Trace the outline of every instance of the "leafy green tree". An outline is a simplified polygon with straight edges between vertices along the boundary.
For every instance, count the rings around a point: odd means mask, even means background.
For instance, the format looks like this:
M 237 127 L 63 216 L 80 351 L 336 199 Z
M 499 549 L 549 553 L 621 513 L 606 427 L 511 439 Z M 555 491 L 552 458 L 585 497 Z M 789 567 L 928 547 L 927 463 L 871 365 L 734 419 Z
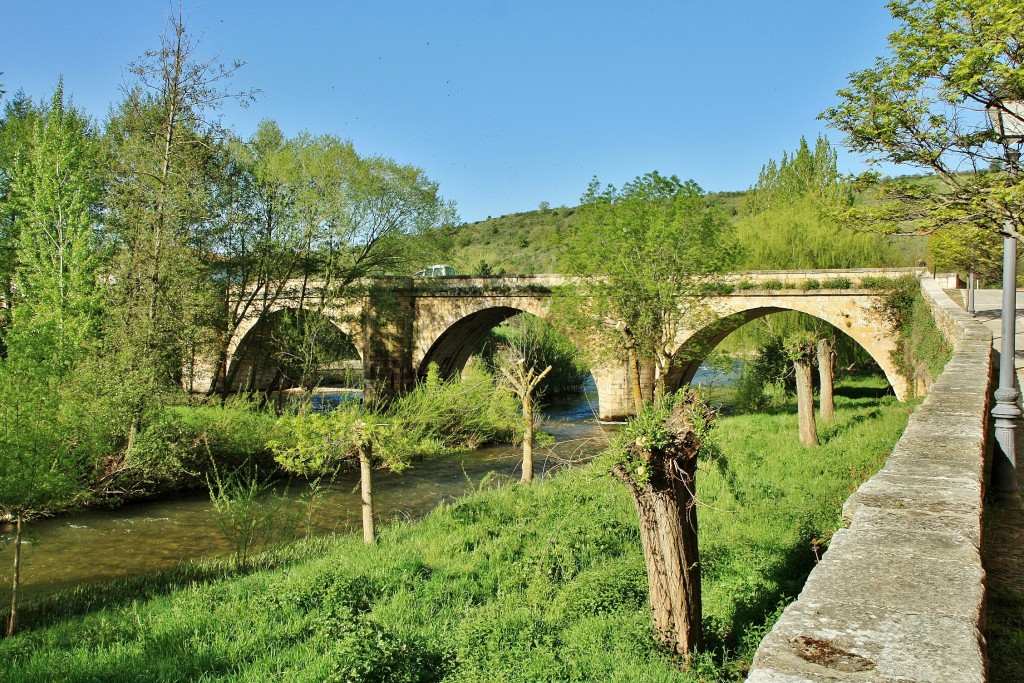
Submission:
M 147 52 L 130 66 L 136 80 L 107 123 L 107 135 L 112 161 L 112 180 L 107 191 L 107 231 L 115 251 L 109 290 L 111 307 L 117 311 L 107 331 L 113 372 L 124 378 L 125 402 L 133 407 L 128 440 L 132 442 L 152 398 L 179 385 L 183 370 L 209 325 L 214 296 L 205 261 L 215 204 L 210 190 L 217 185 L 224 132 L 214 112 L 226 99 L 246 99 L 250 94 L 227 91 L 224 84 L 242 64 L 224 65 L 215 59 L 202 60 L 181 16 L 171 17 L 159 49 Z
M 1024 32 L 1024 15 L 1018 3 L 998 3 L 987 0 L 894 0 L 887 5 L 898 26 L 888 37 L 889 53 L 877 59 L 872 67 L 851 73 L 846 87 L 837 92 L 840 102 L 820 115 L 832 126 L 846 134 L 846 145 L 873 160 L 910 165 L 934 174 L 935 182 L 910 179 L 888 182 L 881 187 L 883 197 L 895 200 L 855 210 L 853 218 L 891 230 L 930 233 L 949 226 L 963 225 L 1021 238 L 1024 177 L 1008 177 L 1001 167 L 1008 151 L 997 143 L 984 108 L 996 98 L 1024 99 L 1024 83 L 1019 42 Z
M 625 350 L 637 411 L 642 407 L 639 372 L 640 361 L 653 363 L 655 374 L 655 399 L 666 393 L 666 378 L 678 352 L 677 338 L 686 326 L 713 317 L 704 299 L 720 291 L 723 273 L 734 265 L 740 252 L 722 212 L 710 204 L 697 183 L 660 175 L 657 171 L 638 177 L 617 190 L 613 185 L 602 189 L 595 178 L 582 199 L 577 221 L 566 233 L 561 261 L 566 272 L 579 278 L 575 284 L 561 292 L 557 303 L 567 323 L 585 335 L 593 335 L 601 340 L 600 346 Z
M 99 453 L 107 445 L 97 397 L 90 404 L 82 394 L 79 371 L 96 349 L 96 287 L 97 263 L 94 234 L 100 185 L 101 158 L 96 130 L 82 113 L 65 104 L 61 83 L 36 119 L 26 146 L 13 165 L 7 197 L 17 241 L 15 261 L 13 315 L 6 337 L 7 355 L 0 362 L 0 516 L 12 519 L 15 525 L 15 554 L 8 636 L 16 629 L 21 567 L 20 562 L 23 524 L 36 517 L 71 505 L 89 492 L 88 484 Z
M 306 131 L 288 141 L 273 122 L 264 122 L 248 144 L 235 146 L 235 155 L 249 176 L 251 210 L 243 215 L 242 227 L 226 229 L 224 245 L 232 249 L 225 260 L 231 286 L 225 290 L 231 310 L 227 311 L 221 352 L 245 317 L 269 311 L 286 288 L 298 296 L 298 309 L 314 314 L 292 330 L 307 333 L 298 343 L 305 358 L 331 355 L 329 349 L 316 350 L 320 338 L 329 339 L 317 321 L 326 320 L 329 309 L 337 299 L 362 293 L 360 278 L 408 271 L 434 249 L 441 228 L 456 219 L 454 205 L 440 197 L 438 186 L 419 169 L 380 157 L 360 157 L 349 142 L 330 135 L 314 136 Z M 257 353 L 265 361 L 273 350 L 264 348 Z M 225 387 L 234 386 L 234 378 L 228 376 Z
M 1002 268 L 1002 240 L 994 233 L 963 225 L 948 227 L 931 235 L 928 242 L 928 247 L 932 263 L 938 269 L 964 273 L 972 272 L 982 279 L 997 283 L 1000 279 Z
M 9 303 L 13 297 L 13 279 L 16 266 L 16 255 L 18 240 L 18 204 L 11 199 L 10 192 L 11 182 L 16 173 L 15 165 L 24 162 L 24 158 L 29 154 L 37 123 L 42 114 L 41 109 L 23 92 L 19 91 L 6 102 L 0 124 L 0 296 Z M 0 327 L 10 321 L 0 318 Z

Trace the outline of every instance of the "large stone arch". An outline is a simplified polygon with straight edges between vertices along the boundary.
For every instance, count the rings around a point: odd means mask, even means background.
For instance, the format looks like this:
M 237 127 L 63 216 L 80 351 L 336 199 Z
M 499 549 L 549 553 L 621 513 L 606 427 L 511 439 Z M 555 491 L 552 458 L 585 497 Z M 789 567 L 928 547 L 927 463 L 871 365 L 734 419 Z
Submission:
M 317 316 L 329 324 L 332 330 L 347 341 L 347 350 L 357 359 L 360 366 L 363 362 L 363 352 L 359 327 L 341 318 L 340 313 L 332 309 L 326 309 L 322 312 L 284 305 L 280 305 L 258 317 L 245 320 L 238 328 L 228 347 L 227 361 L 221 381 L 223 389 L 230 392 L 242 390 L 266 390 L 274 387 L 277 373 L 273 364 L 269 364 L 260 356 L 265 350 L 266 342 L 272 338 L 275 328 L 286 315 Z
M 700 329 L 688 331 L 681 336 L 676 365 L 669 374 L 667 385 L 674 389 L 691 381 L 706 356 L 728 335 L 750 321 L 774 313 L 789 311 L 802 312 L 828 323 L 857 342 L 880 367 L 899 400 L 906 400 L 910 394 L 907 380 L 898 371 L 891 354 L 896 345 L 873 301 L 868 301 L 863 293 L 846 295 L 801 293 L 789 295 L 756 295 L 724 297 L 715 301 L 713 305 L 720 317 Z
M 549 322 L 578 348 L 582 347 L 576 334 L 551 320 L 548 297 L 502 297 L 475 301 L 448 301 L 444 304 L 434 304 L 433 316 L 427 311 L 420 310 L 416 321 L 426 321 L 424 328 L 417 330 L 416 339 L 421 342 L 414 353 L 414 367 L 421 378 L 425 374 L 430 363 L 437 363 L 441 377 L 450 377 L 460 372 L 473 352 L 489 331 L 502 322 L 520 313 L 530 314 Z M 617 420 L 633 413 L 626 376 L 625 368 L 607 367 L 592 367 L 591 372 L 598 392 L 598 418 L 604 420 Z

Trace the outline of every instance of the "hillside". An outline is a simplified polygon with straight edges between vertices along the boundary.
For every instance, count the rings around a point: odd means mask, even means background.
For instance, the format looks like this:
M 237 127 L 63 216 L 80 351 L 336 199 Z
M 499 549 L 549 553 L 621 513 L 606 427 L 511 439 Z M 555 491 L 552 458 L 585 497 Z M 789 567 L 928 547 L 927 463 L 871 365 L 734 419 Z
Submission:
M 577 208 L 564 206 L 505 215 L 477 222 L 463 224 L 452 228 L 449 237 L 450 248 L 444 262 L 453 265 L 459 275 L 498 274 L 529 274 L 558 272 L 557 257 L 560 238 L 577 220 Z M 898 245 L 889 238 L 877 237 L 877 250 L 865 243 L 873 240 L 862 235 L 860 239 L 854 239 L 849 246 L 851 258 L 859 260 L 854 251 L 864 254 L 873 251 L 872 262 L 851 264 L 870 266 L 915 265 L 926 256 L 925 240 L 921 238 L 899 238 Z M 738 237 L 748 245 L 749 260 L 745 267 L 751 269 L 771 269 L 779 266 L 768 263 L 758 263 L 757 252 L 774 249 L 761 241 L 763 236 L 749 230 L 740 230 Z M 719 203 L 727 214 L 735 219 L 740 218 L 741 208 L 748 191 L 709 193 L 711 199 Z M 857 196 L 856 203 L 877 204 L 877 189 Z M 843 262 L 821 264 L 816 267 L 847 267 Z M 777 237 L 788 243 L 789 237 L 783 229 Z M 827 239 L 828 235 L 817 235 L 818 240 Z
M 576 220 L 576 207 L 565 206 L 505 215 L 454 227 L 451 236 L 452 250 L 445 262 L 454 266 L 460 275 L 486 274 L 485 263 L 492 273 L 532 274 L 557 272 L 557 254 L 560 237 Z M 736 215 L 745 192 L 728 192 L 709 195 L 719 202 L 730 215 Z

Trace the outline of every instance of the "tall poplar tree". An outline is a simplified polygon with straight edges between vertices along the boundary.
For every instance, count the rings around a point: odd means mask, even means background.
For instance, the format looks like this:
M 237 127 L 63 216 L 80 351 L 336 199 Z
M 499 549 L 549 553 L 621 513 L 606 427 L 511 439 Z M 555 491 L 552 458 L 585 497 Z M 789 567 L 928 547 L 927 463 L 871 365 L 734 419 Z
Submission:
M 89 477 L 99 453 L 104 446 L 103 421 L 95 419 L 97 410 L 83 396 L 77 374 L 96 347 L 96 281 L 97 267 L 95 230 L 100 188 L 100 150 L 96 129 L 83 114 L 66 104 L 60 83 L 48 104 L 41 108 L 26 144 L 12 167 L 7 197 L 16 237 L 13 314 L 6 336 L 7 354 L 0 362 L 0 516 L 12 518 L 15 525 L 12 595 L 7 626 L 8 636 L 16 630 L 21 568 L 21 545 L 24 524 L 40 514 L 71 505 L 88 491 Z

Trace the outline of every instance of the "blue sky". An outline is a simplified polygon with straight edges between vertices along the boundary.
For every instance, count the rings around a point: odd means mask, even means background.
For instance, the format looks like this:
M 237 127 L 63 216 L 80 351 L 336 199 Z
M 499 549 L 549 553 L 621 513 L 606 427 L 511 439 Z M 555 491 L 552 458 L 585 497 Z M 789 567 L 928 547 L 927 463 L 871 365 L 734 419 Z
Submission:
M 260 88 L 258 100 L 247 108 L 226 107 L 223 119 L 241 136 L 251 135 L 260 119 L 275 119 L 289 136 L 305 129 L 351 139 L 360 153 L 384 155 L 423 168 L 467 221 L 534 209 L 544 200 L 555 206 L 576 204 L 592 176 L 618 185 L 652 169 L 693 179 L 708 191 L 741 190 L 753 185 L 764 162 L 827 130 L 816 115 L 832 103 L 850 71 L 867 67 L 886 50 L 886 35 L 895 27 L 881 0 L 687 0 L 638 2 L 497 0 L 455 1 L 329 0 L 263 3 L 237 0 L 184 0 L 191 33 L 201 37 L 200 54 L 247 62 L 232 81 L 236 88 Z M 21 88 L 36 99 L 49 95 L 61 74 L 76 104 L 101 120 L 130 78 L 127 63 L 157 45 L 172 3 L 156 0 L 34 0 L 5 6 L 0 68 L 9 94 Z M 860 158 L 843 153 L 839 165 L 851 173 L 863 169 Z

